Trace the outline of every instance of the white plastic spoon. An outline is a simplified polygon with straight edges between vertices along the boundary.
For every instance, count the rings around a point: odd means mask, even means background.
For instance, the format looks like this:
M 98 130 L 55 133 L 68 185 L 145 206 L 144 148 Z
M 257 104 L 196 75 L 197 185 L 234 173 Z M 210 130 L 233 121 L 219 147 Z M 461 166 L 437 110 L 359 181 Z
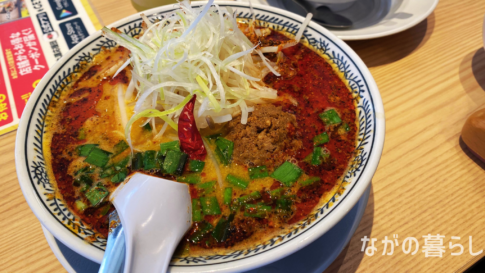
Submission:
M 166 272 L 174 251 L 181 239 L 192 224 L 191 217 L 191 199 L 188 185 L 139 173 L 135 173 L 114 191 L 110 198 L 118 213 L 124 231 L 126 246 L 126 251 L 124 267 L 124 272 Z

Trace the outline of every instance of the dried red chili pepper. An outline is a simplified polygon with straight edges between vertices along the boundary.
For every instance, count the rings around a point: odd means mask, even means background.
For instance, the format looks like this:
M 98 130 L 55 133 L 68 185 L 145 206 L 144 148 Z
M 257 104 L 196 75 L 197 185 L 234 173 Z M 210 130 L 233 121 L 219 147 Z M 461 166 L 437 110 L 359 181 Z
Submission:
M 201 136 L 196 125 L 194 115 L 194 109 L 196 98 L 196 94 L 184 107 L 179 118 L 178 125 L 178 135 L 179 137 L 181 150 L 185 153 L 188 154 L 191 159 L 196 160 L 204 160 L 207 153 Z

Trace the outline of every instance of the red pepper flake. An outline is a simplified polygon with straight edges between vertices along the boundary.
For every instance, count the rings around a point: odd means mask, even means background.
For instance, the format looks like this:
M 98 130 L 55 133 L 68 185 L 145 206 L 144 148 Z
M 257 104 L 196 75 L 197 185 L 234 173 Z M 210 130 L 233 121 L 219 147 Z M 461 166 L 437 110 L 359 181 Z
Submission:
M 198 195 L 198 190 L 195 185 L 189 185 L 190 194 L 192 199 L 200 197 Z
M 211 223 L 215 220 L 216 216 L 212 215 L 206 215 L 204 216 L 204 220 L 205 220 L 210 223 Z
M 207 153 L 204 146 L 202 138 L 198 129 L 195 122 L 194 113 L 194 109 L 196 98 L 195 94 L 192 99 L 185 105 L 181 113 L 178 124 L 178 135 L 179 137 L 181 150 L 185 153 L 189 155 L 190 159 L 203 161 Z
M 274 180 L 273 184 L 270 186 L 270 190 L 274 190 L 279 188 L 282 187 L 282 184 L 279 182 L 275 180 Z

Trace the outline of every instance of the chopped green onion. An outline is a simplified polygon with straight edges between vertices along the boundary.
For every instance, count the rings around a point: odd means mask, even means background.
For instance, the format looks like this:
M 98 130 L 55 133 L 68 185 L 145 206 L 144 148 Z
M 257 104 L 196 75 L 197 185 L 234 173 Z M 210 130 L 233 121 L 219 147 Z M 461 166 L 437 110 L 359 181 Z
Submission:
M 106 215 L 109 211 L 111 207 L 111 203 L 109 203 L 104 207 L 103 208 L 100 213 L 102 216 Z
M 307 163 L 311 164 L 311 161 L 313 156 L 313 152 L 310 153 L 310 154 L 305 157 L 302 161 Z
M 318 165 L 322 164 L 323 161 L 327 161 L 330 156 L 330 153 L 328 149 L 320 147 L 315 147 L 313 153 L 312 152 L 312 157 L 311 164 L 314 165 Z
M 329 109 L 329 110 L 322 112 L 324 113 L 319 114 L 319 116 L 326 125 L 333 125 L 341 123 L 341 120 L 338 114 L 335 109 Z
M 267 193 L 271 196 L 269 197 L 274 200 L 280 198 L 282 196 L 284 189 L 285 188 L 277 188 L 279 189 L 272 190 Z
M 157 156 L 156 160 L 157 158 L 157 164 L 159 165 L 162 172 L 164 171 L 163 168 L 163 164 L 166 156 L 164 155 L 160 152 L 158 152 Z
M 314 145 L 319 145 L 324 144 L 329 142 L 329 137 L 327 133 L 328 132 L 324 132 L 324 133 L 318 135 L 313 138 Z
M 222 134 L 218 133 L 219 134 L 210 135 L 206 137 L 206 138 L 210 140 L 219 139 L 217 138 L 221 137 Z
M 322 147 L 314 147 L 314 150 L 312 156 L 311 164 L 314 165 L 320 165 L 322 163 L 322 159 L 323 149 Z
M 104 178 L 109 177 L 115 174 L 115 171 L 113 167 L 109 167 L 111 168 L 104 169 L 100 175 L 100 178 Z
M 249 183 L 250 182 L 246 180 L 235 176 L 231 174 L 228 174 L 226 177 L 226 181 L 233 185 L 244 189 L 248 187 Z
M 232 202 L 229 207 L 231 212 L 231 213 L 235 213 L 240 209 L 241 205 L 236 199 L 235 202 Z
M 202 208 L 204 215 L 217 215 L 221 214 L 221 212 L 218 201 L 216 197 L 212 196 L 213 197 L 201 197 L 200 200 Z
M 201 241 L 205 235 L 209 233 L 212 229 L 213 227 L 210 223 L 204 222 L 199 225 L 199 229 L 190 236 L 189 239 L 192 243 L 197 243 Z
M 110 153 L 96 147 L 94 147 L 86 158 L 85 161 L 86 162 L 99 167 L 104 167 L 108 162 Z
M 126 167 L 130 160 L 131 156 L 129 155 L 120 161 L 114 164 L 114 168 L 115 170 L 119 170 L 123 168 L 127 168 Z
M 217 224 L 212 233 L 213 238 L 219 243 L 226 241 L 229 235 L 230 224 L 233 220 L 234 218 L 234 214 L 230 214 L 228 218 L 224 217 L 220 218 Z
M 75 178 L 72 184 L 74 187 L 78 187 L 82 184 L 79 183 L 81 182 L 76 179 Z
M 184 153 L 183 152 L 179 161 L 179 163 L 175 172 L 175 175 L 181 175 L 183 173 L 185 165 L 188 159 L 188 155 Z
M 255 191 L 249 194 L 238 198 L 238 201 L 243 204 L 257 200 L 262 198 L 262 196 L 260 192 L 259 191 Z
M 321 180 L 320 177 L 311 177 L 308 179 L 300 182 L 298 183 L 302 186 L 307 186 L 315 183 L 316 182 Z
M 95 169 L 90 166 L 86 166 L 80 169 L 75 172 L 75 176 L 76 176 L 83 173 L 93 173 Z
M 223 201 L 225 205 L 229 205 L 231 203 L 232 197 L 232 189 L 231 187 L 227 187 L 224 189 L 223 196 Z
M 74 173 L 75 176 L 80 174 L 84 172 L 88 169 L 87 165 L 86 167 L 84 167 L 78 170 Z
M 144 170 L 149 170 L 157 168 L 157 163 L 156 158 L 157 152 L 152 150 L 148 150 L 150 151 L 145 151 L 143 155 L 143 160 Z
M 149 123 L 146 123 L 143 127 L 143 129 L 149 132 L 152 132 L 152 129 Z
M 216 182 L 217 181 L 211 181 L 209 182 L 208 182 L 200 184 L 197 185 L 197 188 L 201 189 L 203 193 L 204 194 L 206 195 L 213 192 L 215 188 Z
M 78 138 L 79 140 L 83 140 L 87 137 L 86 136 L 84 128 L 82 128 L 79 130 Z
M 124 169 L 114 175 L 111 179 L 111 182 L 115 183 L 119 183 L 124 181 L 127 176 L 127 171 L 128 170 Z
M 139 170 L 143 168 L 143 153 L 135 153 L 133 158 L 132 165 L 132 170 Z
M 290 187 L 303 173 L 303 171 L 297 166 L 291 163 L 286 161 L 271 174 L 271 177 L 281 182 L 286 186 Z
M 81 212 L 85 210 L 87 207 L 87 206 L 84 202 L 80 200 L 76 200 L 75 203 L 76 209 Z
M 169 174 L 173 174 L 176 172 L 180 162 L 182 158 L 183 153 L 179 151 L 172 150 L 168 150 L 163 164 L 163 169 Z
M 91 150 L 98 146 L 98 144 L 86 144 L 84 145 L 78 146 L 76 149 L 78 153 L 79 156 L 83 156 L 86 157 L 90 154 Z
M 85 192 L 91 187 L 89 185 L 85 184 L 80 190 L 80 192 Z
M 198 222 L 202 221 L 202 212 L 200 203 L 199 199 L 194 199 L 196 198 L 192 199 L 192 221 L 194 222 Z
M 124 151 L 129 148 L 129 145 L 125 142 L 127 141 L 122 140 L 121 141 L 117 143 L 114 147 L 114 152 L 113 156 L 115 156 L 122 153 Z
M 190 160 L 189 163 L 189 170 L 195 172 L 201 172 L 203 169 L 205 165 L 205 162 L 197 160 Z
M 161 143 L 160 146 L 160 155 L 165 156 L 167 155 L 167 151 L 180 151 L 180 142 L 178 141 L 170 141 L 172 142 Z
M 342 135 L 350 131 L 350 128 L 348 124 L 346 123 L 344 123 L 339 127 L 338 132 L 341 136 Z
M 216 143 L 216 153 L 218 156 L 220 160 L 224 165 L 228 165 L 230 163 L 232 156 L 234 148 L 234 144 L 233 142 L 223 138 L 218 138 L 215 143 Z
M 269 175 L 266 166 L 261 166 L 257 167 L 249 168 L 249 175 L 250 179 L 255 179 L 268 177 Z
M 97 205 L 107 196 L 108 196 L 109 192 L 101 183 L 99 183 L 93 188 L 88 190 L 85 194 L 86 198 L 88 199 L 92 206 L 96 206 Z
M 249 217 L 265 218 L 269 213 L 271 210 L 271 206 L 268 206 L 260 204 L 246 204 L 245 207 L 244 216 Z
M 288 198 L 281 198 L 276 201 L 276 208 L 277 210 L 290 211 L 291 209 L 292 201 Z
M 79 177 L 80 178 L 75 179 L 75 181 L 77 184 L 78 185 L 83 184 L 91 186 L 93 182 L 92 178 L 89 176 L 84 174 Z
M 200 175 L 196 174 L 188 174 L 184 176 L 178 176 L 177 179 L 178 182 L 183 182 L 191 184 L 196 184 L 200 183 L 201 178 Z

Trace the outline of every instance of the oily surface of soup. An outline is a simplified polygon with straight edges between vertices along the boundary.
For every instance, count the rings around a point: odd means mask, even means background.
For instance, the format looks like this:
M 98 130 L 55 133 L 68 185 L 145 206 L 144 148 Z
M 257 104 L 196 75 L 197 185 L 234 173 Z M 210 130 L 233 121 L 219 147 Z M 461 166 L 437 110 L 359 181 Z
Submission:
M 105 237 L 108 231 L 108 213 L 115 209 L 108 200 L 109 195 L 131 172 L 138 171 L 189 184 L 192 198 L 193 224 L 178 249 L 180 255 L 199 255 L 238 249 L 257 244 L 289 229 L 296 223 L 308 216 L 326 193 L 332 190 L 345 171 L 354 152 L 357 132 L 355 103 L 346 85 L 323 58 L 302 44 L 282 50 L 283 54 L 266 54 L 271 61 L 278 63 L 282 77 L 270 73 L 263 79 L 264 83 L 278 91 L 278 99 L 257 105 L 249 116 L 247 124 L 241 124 L 237 115 L 229 123 L 201 130 L 208 156 L 203 160 L 195 160 L 181 151 L 177 132 L 169 127 L 161 139 L 155 139 L 152 126 L 141 119 L 135 122 L 131 134 L 133 153 L 126 142 L 123 126 L 120 121 L 119 92 L 124 93 L 131 78 L 130 68 L 125 69 L 113 78 L 114 73 L 128 57 L 129 51 L 121 47 L 101 52 L 76 81 L 50 109 L 53 113 L 45 139 L 49 175 L 55 179 L 59 193 L 66 203 L 83 221 Z M 287 37 L 271 30 L 270 34 L 259 38 L 264 46 L 278 45 L 287 41 Z M 132 113 L 134 98 L 127 98 L 125 111 Z M 222 186 L 218 181 L 218 173 L 223 179 Z M 153 124 L 159 130 L 160 124 Z

